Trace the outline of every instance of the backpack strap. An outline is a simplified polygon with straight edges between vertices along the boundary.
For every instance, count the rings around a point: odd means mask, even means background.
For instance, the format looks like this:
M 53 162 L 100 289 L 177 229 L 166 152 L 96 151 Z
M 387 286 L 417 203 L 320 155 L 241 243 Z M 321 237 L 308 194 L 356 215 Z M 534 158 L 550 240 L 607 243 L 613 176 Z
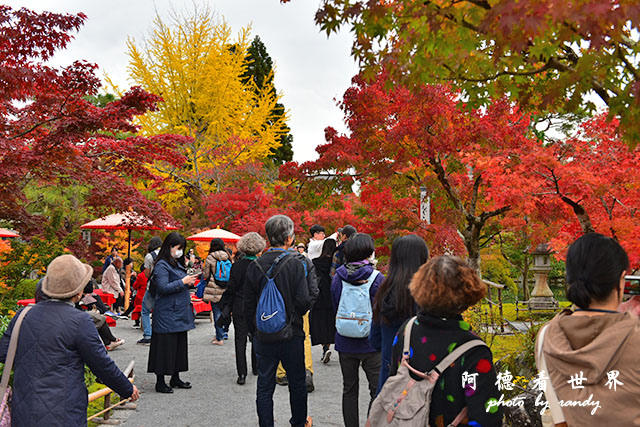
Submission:
M 545 395 L 547 398 L 553 422 L 556 425 L 564 423 L 566 422 L 563 411 L 558 402 L 558 398 L 551 382 L 551 377 L 546 381 L 544 381 Z M 547 368 L 543 350 L 542 349 L 545 333 L 550 324 L 548 323 L 542 327 L 539 333 L 537 347 L 538 359 L 540 363 L 540 368 L 549 375 L 549 372 Z
M 27 313 L 34 305 L 28 305 L 20 314 L 15 323 L 14 326 L 9 344 L 2 376 L 0 383 L 0 401 L 3 400 L 7 389 L 17 349 L 20 329 L 23 320 Z
M 279 271 L 279 269 L 273 277 L 269 277 L 275 268 L 288 254 L 289 253 L 285 252 L 280 255 L 274 260 L 269 268 L 265 273 L 265 271 L 260 264 L 257 259 L 253 260 L 253 261 L 266 278 L 275 278 Z
M 440 375 L 450 364 L 454 362 L 468 350 L 475 347 L 480 346 L 487 346 L 482 340 L 478 339 L 474 339 L 465 343 L 457 348 L 443 359 L 434 369 Z

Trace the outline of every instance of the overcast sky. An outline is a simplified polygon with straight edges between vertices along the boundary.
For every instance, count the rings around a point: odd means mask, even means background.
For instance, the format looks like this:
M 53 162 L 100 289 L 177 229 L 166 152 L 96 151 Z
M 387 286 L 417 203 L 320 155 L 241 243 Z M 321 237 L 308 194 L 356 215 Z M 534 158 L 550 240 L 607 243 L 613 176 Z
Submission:
M 334 100 L 340 99 L 358 68 L 350 55 L 351 41 L 350 34 L 345 31 L 327 38 L 314 23 L 314 15 L 320 0 L 295 0 L 283 6 L 278 0 L 209 0 L 208 4 L 237 32 L 242 27 L 251 24 L 252 34 L 260 36 L 276 66 L 275 84 L 290 115 L 289 123 L 294 139 L 294 161 L 316 159 L 315 146 L 324 143 L 324 127 L 331 126 L 343 131 L 342 115 Z M 73 13 L 84 12 L 88 18 L 67 49 L 56 54 L 52 63 L 56 65 L 66 65 L 77 59 L 82 59 L 98 64 L 100 78 L 105 72 L 121 88 L 129 86 L 126 69 L 128 58 L 126 54 L 127 36 L 141 41 L 151 28 L 156 9 L 162 18 L 167 18 L 172 5 L 178 11 L 191 10 L 193 0 L 54 0 L 6 0 L 2 2 L 15 8 L 24 7 L 38 11 L 47 10 L 57 12 Z M 205 0 L 196 0 L 197 5 Z

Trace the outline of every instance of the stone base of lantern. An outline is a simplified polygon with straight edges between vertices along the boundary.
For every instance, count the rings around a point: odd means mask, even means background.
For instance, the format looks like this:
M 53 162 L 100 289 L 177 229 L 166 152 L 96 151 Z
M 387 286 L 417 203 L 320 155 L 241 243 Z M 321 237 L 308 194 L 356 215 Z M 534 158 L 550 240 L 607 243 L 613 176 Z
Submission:
M 528 300 L 528 305 L 529 309 L 534 310 L 550 310 L 557 309 L 559 306 L 558 301 L 551 297 L 545 297 L 533 296 Z

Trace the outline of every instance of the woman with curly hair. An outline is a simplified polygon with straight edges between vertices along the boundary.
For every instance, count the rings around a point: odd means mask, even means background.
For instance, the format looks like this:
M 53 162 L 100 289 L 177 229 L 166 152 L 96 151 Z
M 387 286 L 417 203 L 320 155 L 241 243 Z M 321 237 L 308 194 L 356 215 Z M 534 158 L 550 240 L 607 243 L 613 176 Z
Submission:
M 244 314 L 243 306 L 244 296 L 245 278 L 248 267 L 259 255 L 266 248 L 266 242 L 257 232 L 249 232 L 241 237 L 236 246 L 238 250 L 238 254 L 236 260 L 231 269 L 229 282 L 225 296 L 225 306 L 230 307 L 235 333 L 234 339 L 235 345 L 236 364 L 238 376 L 237 382 L 240 386 L 246 383 L 247 369 L 246 351 L 248 334 L 247 320 Z M 251 362 L 252 372 L 257 376 L 257 365 L 255 352 L 252 344 L 251 349 Z
M 410 354 L 408 361 L 411 367 L 424 373 L 432 370 L 450 353 L 467 342 L 480 339 L 471 331 L 470 325 L 462 318 L 461 313 L 482 299 L 486 292 L 486 286 L 472 269 L 460 258 L 451 256 L 439 256 L 424 264 L 414 275 L 409 288 L 419 308 L 417 317 L 412 317 L 401 326 L 394 342 L 390 372 L 390 378 L 396 374 L 403 357 L 404 331 L 408 322 L 413 322 L 410 339 Z M 489 427 L 502 426 L 502 413 L 498 406 L 489 404 L 498 401 L 500 395 L 496 385 L 496 374 L 492 360 L 492 353 L 485 344 L 468 349 L 463 355 L 440 374 L 432 395 L 429 419 L 429 426 L 449 425 L 466 407 L 468 412 L 462 424 Z M 419 380 L 423 379 L 411 373 L 412 379 Z

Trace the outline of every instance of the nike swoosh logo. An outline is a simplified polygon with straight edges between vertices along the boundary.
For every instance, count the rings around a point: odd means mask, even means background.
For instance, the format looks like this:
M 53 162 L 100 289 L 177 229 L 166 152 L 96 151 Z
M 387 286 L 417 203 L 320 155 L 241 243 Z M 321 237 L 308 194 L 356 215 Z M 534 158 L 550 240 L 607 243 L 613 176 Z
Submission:
M 274 317 L 278 312 L 279 311 L 275 311 L 275 312 L 267 316 L 266 317 L 264 311 L 261 316 L 261 320 L 263 321 L 267 321 Z

